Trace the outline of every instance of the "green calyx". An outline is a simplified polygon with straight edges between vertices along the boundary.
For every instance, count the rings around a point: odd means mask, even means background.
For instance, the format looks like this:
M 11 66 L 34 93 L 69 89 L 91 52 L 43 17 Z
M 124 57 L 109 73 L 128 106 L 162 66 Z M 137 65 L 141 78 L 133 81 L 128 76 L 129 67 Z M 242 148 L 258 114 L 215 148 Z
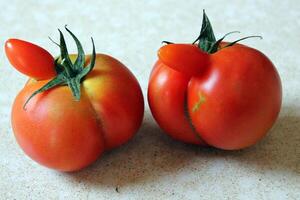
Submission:
M 197 45 L 201 50 L 206 52 L 210 54 L 212 54 L 218 51 L 218 50 L 232 46 L 238 42 L 249 38 L 257 37 L 261 39 L 263 38 L 260 36 L 250 36 L 239 39 L 233 42 L 231 42 L 222 47 L 220 47 L 220 43 L 225 39 L 225 37 L 233 33 L 239 33 L 239 31 L 236 31 L 230 32 L 226 34 L 221 38 L 217 40 L 216 39 L 213 30 L 212 26 L 205 12 L 205 10 L 203 10 L 203 14 L 202 25 L 201 29 L 200 34 L 197 38 L 192 44 L 197 44 Z
M 85 55 L 84 51 L 80 42 L 74 34 L 65 26 L 66 31 L 71 35 L 75 42 L 77 47 L 78 55 L 74 63 L 70 59 L 64 37 L 62 33 L 58 28 L 60 35 L 60 44 L 56 43 L 50 38 L 60 49 L 61 55 L 55 59 L 55 69 L 58 75 L 51 80 L 42 87 L 34 92 L 26 101 L 23 107 L 24 109 L 29 101 L 36 95 L 43 92 L 60 85 L 68 85 L 75 99 L 79 102 L 81 94 L 81 83 L 84 78 L 87 74 L 93 70 L 95 63 L 96 56 L 95 47 L 94 43 L 93 38 L 91 38 L 93 47 L 91 59 L 90 63 L 84 68 L 85 60 Z
M 244 37 L 233 42 L 231 42 L 222 47 L 220 47 L 221 42 L 229 35 L 233 33 L 241 33 L 238 31 L 233 31 L 226 34 L 221 38 L 217 40 L 216 39 L 213 30 L 212 26 L 205 12 L 205 10 L 203 10 L 203 14 L 202 25 L 201 29 L 200 34 L 197 38 L 192 44 L 196 44 L 201 50 L 210 54 L 212 54 L 224 48 L 226 48 L 232 46 L 240 41 L 250 38 L 252 38 L 256 37 L 262 39 L 262 37 L 260 36 L 250 36 Z M 172 42 L 166 41 L 162 41 L 163 44 L 175 44 Z

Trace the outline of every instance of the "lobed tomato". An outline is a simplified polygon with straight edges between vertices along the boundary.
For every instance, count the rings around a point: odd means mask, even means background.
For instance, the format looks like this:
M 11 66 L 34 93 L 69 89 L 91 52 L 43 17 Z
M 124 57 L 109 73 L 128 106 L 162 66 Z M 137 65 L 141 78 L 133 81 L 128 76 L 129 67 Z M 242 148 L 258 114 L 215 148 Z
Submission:
M 151 111 L 155 119 L 163 130 L 174 138 L 186 142 L 196 144 L 207 144 L 219 148 L 229 150 L 239 149 L 251 146 L 261 139 L 273 125 L 280 111 L 282 95 L 280 78 L 275 67 L 269 59 L 259 51 L 241 44 L 221 42 L 223 38 L 217 41 L 214 37 L 211 26 L 207 17 L 204 12 L 203 22 L 205 26 L 200 35 L 198 44 L 169 44 L 162 47 L 158 53 L 159 59 L 155 65 L 150 77 L 148 91 L 148 100 Z
M 136 133 L 142 122 L 144 107 L 143 98 L 140 86 L 134 76 L 122 63 L 110 56 L 102 54 L 94 54 L 84 57 L 81 51 L 81 44 L 79 50 L 79 55 L 70 55 L 66 54 L 66 49 L 61 51 L 63 52 L 61 65 L 56 59 L 56 65 L 62 67 L 69 67 L 63 62 L 70 57 L 71 65 L 82 63 L 85 67 L 77 65 L 77 71 L 72 71 L 70 67 L 69 72 L 58 70 L 58 75 L 51 80 L 38 80 L 30 79 L 15 99 L 12 110 L 12 126 L 17 141 L 27 155 L 39 163 L 50 168 L 62 171 L 73 171 L 81 169 L 87 166 L 93 162 L 106 150 L 110 150 L 119 146 L 125 143 Z M 76 79 L 85 71 L 86 75 L 81 79 Z M 61 48 L 64 48 L 64 42 L 61 37 Z M 23 54 L 16 54 L 15 57 L 23 57 Z M 31 53 L 31 47 L 27 46 L 27 51 Z M 35 54 L 34 57 L 39 57 L 39 54 Z M 71 71 L 73 75 L 67 76 Z M 73 96 L 72 94 L 69 87 L 72 88 Z M 79 83 L 79 90 L 76 89 Z

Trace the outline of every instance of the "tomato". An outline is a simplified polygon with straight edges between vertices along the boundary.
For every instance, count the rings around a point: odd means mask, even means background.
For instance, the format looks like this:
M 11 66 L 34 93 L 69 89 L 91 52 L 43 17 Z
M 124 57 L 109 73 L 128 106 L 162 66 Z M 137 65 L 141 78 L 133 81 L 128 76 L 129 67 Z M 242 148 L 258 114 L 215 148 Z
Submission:
M 12 110 L 12 126 L 17 142 L 28 156 L 39 163 L 45 166 L 56 170 L 65 171 L 73 171 L 81 169 L 89 165 L 97 159 L 104 151 L 113 149 L 127 142 L 137 131 L 141 124 L 143 118 L 144 106 L 143 98 L 141 89 L 135 77 L 121 62 L 110 56 L 102 54 L 94 54 L 91 56 L 86 56 L 83 62 L 86 65 L 95 61 L 92 70 L 81 80 L 80 91 L 80 99 L 75 98 L 67 84 L 60 84 L 47 90 L 37 93 L 32 97 L 33 93 L 51 82 L 48 80 L 38 80 L 30 79 L 17 96 L 14 102 Z M 74 60 L 81 54 L 69 56 L 72 63 L 77 63 Z M 81 70 L 87 69 L 87 66 Z M 31 97 L 30 101 L 27 100 Z
M 159 60 L 155 65 L 150 78 L 148 89 L 148 100 L 151 111 L 154 117 L 157 121 L 161 128 L 168 134 L 174 138 L 188 143 L 197 144 L 205 144 L 194 130 L 191 124 L 190 124 L 188 116 L 186 114 L 187 110 L 186 106 L 187 102 L 186 95 L 188 83 L 190 78 L 184 74 L 180 73 L 176 71 L 164 64 Z
M 240 44 L 232 43 L 218 42 L 213 39 L 213 42 L 217 47 L 214 52 L 204 51 L 200 46 L 207 49 L 213 49 L 214 47 L 206 48 L 200 40 L 197 48 L 197 44 L 169 44 L 162 47 L 158 52 L 159 60 L 155 65 L 149 81 L 148 96 L 148 100 L 151 111 L 155 119 L 163 130 L 174 138 L 186 142 L 194 144 L 203 144 L 199 138 L 201 138 L 208 145 L 219 148 L 229 150 L 241 149 L 253 145 L 266 135 L 268 131 L 272 126 L 277 118 L 281 107 L 282 97 L 281 80 L 275 67 L 269 59 L 262 53 L 255 49 Z M 209 22 L 205 21 L 210 26 Z
M 42 48 L 32 43 L 17 39 L 8 39 L 5 44 L 5 49 L 6 55 L 12 66 L 14 66 L 17 70 L 26 75 L 33 78 L 40 80 L 48 79 L 54 77 L 56 73 L 54 66 L 54 59 L 49 52 Z

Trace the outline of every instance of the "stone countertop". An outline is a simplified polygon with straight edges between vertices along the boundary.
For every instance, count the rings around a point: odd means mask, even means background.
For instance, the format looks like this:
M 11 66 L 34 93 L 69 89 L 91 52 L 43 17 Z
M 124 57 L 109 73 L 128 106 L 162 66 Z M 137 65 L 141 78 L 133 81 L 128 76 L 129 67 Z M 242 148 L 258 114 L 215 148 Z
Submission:
M 10 109 L 15 96 L 25 83 L 26 78 L 10 67 L 2 49 L 0 54 L 0 199 L 209 199 L 300 199 L 300 47 L 300 5 L 298 0 L 255 1 L 251 0 L 216 1 L 173 1 L 169 0 L 159 1 L 116 0 L 96 1 L 80 1 L 72 3 L 68 1 L 41 1 L 1 0 L 0 5 L 0 44 L 3 48 L 5 40 L 12 37 L 24 39 L 41 45 L 55 55 L 59 53 L 57 48 L 48 40 L 47 36 L 58 39 L 57 27 L 63 29 L 65 23 L 78 36 L 87 52 L 91 49 L 90 36 L 93 36 L 98 51 L 112 55 L 128 66 L 140 81 L 144 94 L 146 94 L 148 76 L 157 57 L 156 52 L 163 40 L 179 42 L 192 42 L 200 30 L 203 9 L 204 7 L 214 27 L 216 35 L 220 37 L 231 30 L 240 30 L 242 34 L 229 36 L 230 40 L 243 36 L 256 34 L 264 36 L 264 40 L 252 39 L 242 42 L 264 52 L 276 65 L 282 80 L 283 88 L 283 103 L 280 115 L 276 123 L 266 138 L 253 147 L 238 151 L 224 151 L 208 148 L 202 148 L 177 142 L 165 135 L 153 120 L 146 102 L 146 108 L 144 122 L 138 134 L 127 144 L 106 154 L 94 164 L 86 169 L 75 173 L 60 173 L 40 166 L 27 157 L 17 145 L 13 135 L 10 123 Z M 71 48 L 75 53 L 75 46 L 69 37 Z

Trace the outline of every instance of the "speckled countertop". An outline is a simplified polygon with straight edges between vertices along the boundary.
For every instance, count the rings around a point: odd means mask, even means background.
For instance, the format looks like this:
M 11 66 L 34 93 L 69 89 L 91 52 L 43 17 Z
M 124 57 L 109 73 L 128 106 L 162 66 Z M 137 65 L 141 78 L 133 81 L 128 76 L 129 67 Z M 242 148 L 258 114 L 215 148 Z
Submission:
M 146 94 L 147 80 L 152 66 L 156 59 L 156 51 L 161 45 L 162 40 L 181 42 L 191 42 L 196 36 L 200 29 L 203 8 L 205 8 L 218 37 L 232 30 L 240 30 L 242 36 L 257 34 L 264 36 L 263 40 L 252 39 L 243 42 L 264 52 L 276 65 L 281 76 L 283 85 L 283 105 L 279 118 L 267 137 L 255 146 L 245 150 L 230 152 L 187 145 L 175 141 L 163 134 L 152 118 L 147 105 L 143 125 L 134 139 L 124 146 L 106 154 L 94 164 L 85 170 L 75 173 L 60 173 L 40 166 L 26 157 L 15 142 L 10 123 L 10 109 L 14 98 L 27 79 L 10 67 L 1 48 L 0 55 L 0 199 L 208 199 L 300 199 L 300 34 L 300 5 L 298 0 L 255 1 L 251 0 L 215 1 L 200 1 L 196 0 L 186 1 L 139 1 L 135 0 L 127 1 L 108 0 L 104 1 L 80 1 L 72 3 L 68 1 L 29 1 L 0 0 L 0 44 L 2 48 L 6 38 L 15 37 L 25 39 L 41 45 L 54 54 L 58 54 L 58 50 L 46 37 L 58 38 L 57 28 L 62 28 L 66 24 L 78 35 L 87 51 L 91 50 L 90 36 L 94 37 L 98 52 L 108 53 L 119 59 L 130 68 L 140 81 L 144 94 Z M 76 50 L 72 42 L 71 49 Z M 234 39 L 237 35 L 228 39 Z

